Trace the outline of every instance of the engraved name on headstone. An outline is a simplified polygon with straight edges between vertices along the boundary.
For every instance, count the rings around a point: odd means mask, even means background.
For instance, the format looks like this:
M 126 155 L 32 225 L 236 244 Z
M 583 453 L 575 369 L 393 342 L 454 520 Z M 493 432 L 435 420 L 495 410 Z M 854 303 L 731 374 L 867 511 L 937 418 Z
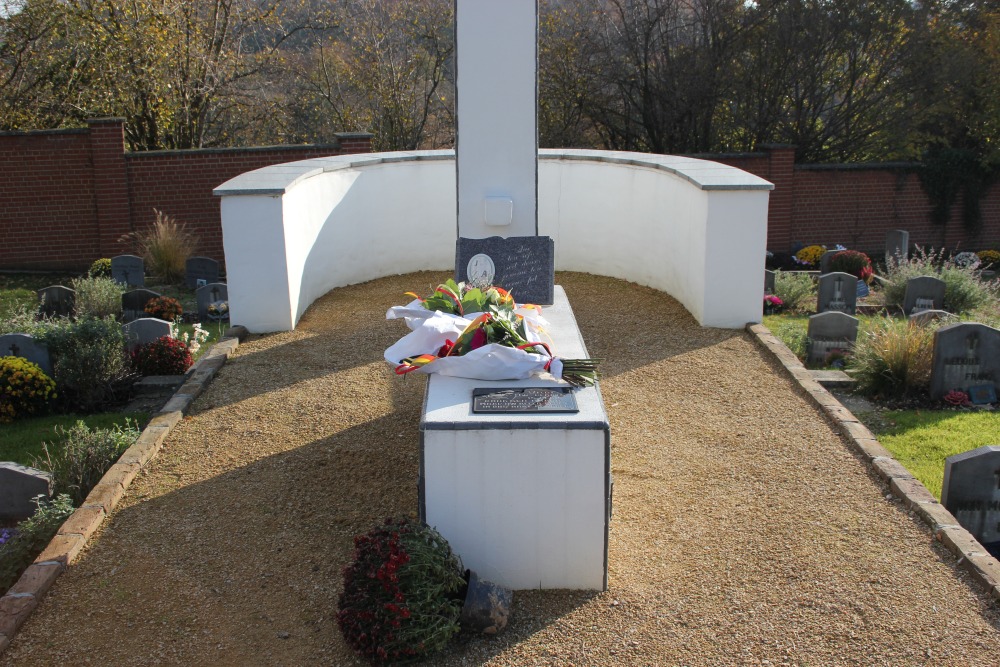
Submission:
M 946 285 L 943 280 L 932 276 L 919 276 L 907 280 L 903 306 L 904 313 L 908 315 L 925 310 L 941 310 L 943 307 Z
M 13 356 L 23 358 L 39 366 L 43 372 L 51 378 L 54 375 L 50 355 L 47 346 L 35 340 L 31 335 L 20 333 L 9 334 L 0 335 L 0 356 Z
M 812 365 L 823 364 L 831 353 L 838 350 L 846 353 L 853 348 L 857 338 L 858 326 L 858 319 L 842 312 L 829 311 L 810 316 L 808 326 L 809 349 L 807 358 L 807 362 Z
M 156 318 L 141 318 L 123 325 L 123 331 L 127 348 L 131 350 L 140 345 L 147 344 L 160 338 L 171 334 L 170 327 L 170 322 Z
M 885 256 L 887 265 L 891 260 L 898 263 L 907 261 L 908 257 L 909 237 L 908 231 L 902 230 L 892 230 L 887 233 L 886 237 Z
M 112 278 L 116 281 L 130 287 L 144 287 L 144 264 L 142 258 L 134 255 L 121 255 L 111 258 L 111 268 Z
M 979 323 L 962 322 L 943 326 L 935 332 L 930 387 L 931 397 L 936 399 L 955 389 L 966 391 L 973 387 L 992 385 L 995 389 L 1000 387 L 1000 330 Z
M 842 272 L 834 272 L 820 276 L 818 285 L 817 314 L 829 311 L 836 311 L 852 315 L 856 313 L 857 291 L 857 278 L 850 274 Z
M 75 306 L 75 290 L 61 285 L 55 285 L 37 290 L 39 302 L 39 314 L 46 317 L 68 317 L 73 315 Z
M 474 388 L 473 393 L 473 413 L 534 413 L 538 412 L 555 413 L 572 413 L 579 412 L 576 399 L 569 387 L 526 387 L 524 388 Z
M 201 284 L 218 283 L 220 274 L 220 266 L 218 261 L 208 257 L 197 256 L 189 258 L 186 262 L 185 279 L 185 285 L 190 289 L 196 289 L 199 285 L 199 280 L 204 280 Z
M 147 316 L 144 309 L 149 301 L 162 296 L 158 293 L 147 289 L 135 289 L 123 293 L 121 297 L 122 311 L 122 319 L 127 322 Z
M 946 458 L 941 498 L 942 503 L 971 534 L 992 553 L 996 556 L 1000 542 L 1000 445 L 985 445 L 976 449 Z
M 197 308 L 199 318 L 203 320 L 209 318 L 209 305 L 215 303 L 228 302 L 228 289 L 226 283 L 211 283 L 200 287 L 196 290 Z M 213 319 L 228 319 L 228 315 L 224 317 L 213 317 Z
M 492 265 L 494 276 L 490 282 L 511 292 L 517 303 L 552 304 L 554 296 L 554 244 L 550 237 L 535 236 L 503 238 L 496 236 L 483 239 L 459 238 L 456 245 L 456 264 L 455 281 L 485 280 L 488 276 L 488 270 Z
M 31 500 L 39 495 L 50 498 L 52 481 L 50 474 L 37 469 L 11 462 L 0 462 L 0 520 L 7 521 L 23 520 L 33 515 L 38 506 Z

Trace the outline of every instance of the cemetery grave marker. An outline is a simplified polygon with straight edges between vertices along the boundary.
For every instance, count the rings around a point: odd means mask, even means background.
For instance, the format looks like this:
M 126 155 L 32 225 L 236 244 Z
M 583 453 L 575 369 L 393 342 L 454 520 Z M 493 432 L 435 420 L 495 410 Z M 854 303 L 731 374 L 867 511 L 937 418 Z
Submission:
M 833 257 L 842 250 L 826 250 L 820 259 L 819 268 L 821 274 L 829 273 Z
M 955 319 L 954 315 L 943 310 L 933 309 L 926 309 L 909 315 L 908 320 L 915 325 L 924 326 L 936 321 Z
M 39 302 L 39 313 L 46 317 L 58 317 L 63 316 L 68 317 L 73 315 L 75 306 L 75 290 L 61 285 L 54 285 L 37 290 Z
M 820 276 L 818 285 L 817 314 L 829 311 L 837 311 L 851 315 L 855 314 L 857 299 L 857 278 L 850 274 L 842 272 L 834 272 Z
M 946 458 L 942 489 L 941 502 L 972 535 L 996 557 L 1000 551 L 1000 445 L 986 445 L 976 449 Z
M 943 326 L 935 332 L 930 388 L 931 397 L 937 399 L 952 390 L 961 390 L 968 393 L 971 388 L 990 386 L 996 391 L 1000 374 L 1000 330 L 978 323 L 963 322 Z
M 497 285 L 511 292 L 518 303 L 552 304 L 554 284 L 554 243 L 551 237 L 533 236 L 503 238 L 496 236 L 483 239 L 459 238 L 456 245 L 456 280 L 488 285 Z
M 111 266 L 112 278 L 116 281 L 130 287 L 144 287 L 144 264 L 142 258 L 134 255 L 121 255 L 111 258 Z
M 19 333 L 0 335 L 0 356 L 13 356 L 23 358 L 39 366 L 46 375 L 52 378 L 53 370 L 50 355 L 47 346 L 35 340 L 31 335 Z
M 127 322 L 137 319 L 147 317 L 144 309 L 147 303 L 151 300 L 162 296 L 158 293 L 147 289 L 135 289 L 123 293 L 121 299 L 123 320 Z
M 765 294 L 774 294 L 775 288 L 775 282 L 776 276 L 775 271 L 765 270 L 764 288 Z
M 125 338 L 127 349 L 131 350 L 141 345 L 147 344 L 156 340 L 162 337 L 171 335 L 170 327 L 171 323 L 160 319 L 147 317 L 139 319 L 123 325 L 123 331 Z
M 11 462 L 0 462 L 0 520 L 9 521 L 21 520 L 30 517 L 35 511 L 37 506 L 31 500 L 40 494 L 47 498 L 51 496 L 51 476 L 47 473 L 37 469 Z
M 197 309 L 199 318 L 202 320 L 209 318 L 208 308 L 210 304 L 223 301 L 228 301 L 228 289 L 226 283 L 212 283 L 199 287 L 196 291 Z M 212 319 L 228 319 L 228 314 L 226 317 Z
M 199 285 L 199 280 L 204 281 L 201 285 L 219 282 L 220 270 L 219 262 L 209 257 L 196 256 L 187 259 L 185 271 L 185 285 L 190 289 L 196 289 Z
M 886 238 L 885 255 L 887 265 L 892 257 L 898 262 L 906 262 L 908 258 L 909 235 L 908 231 L 902 230 L 892 230 L 887 233 Z
M 946 287 L 945 283 L 941 279 L 931 276 L 919 276 L 907 280 L 903 306 L 904 313 L 908 315 L 925 310 L 942 310 L 943 306 Z
M 814 365 L 824 364 L 829 354 L 839 349 L 845 353 L 853 348 L 857 338 L 859 320 L 855 317 L 838 311 L 827 311 L 809 317 L 808 328 L 809 347 L 807 362 Z

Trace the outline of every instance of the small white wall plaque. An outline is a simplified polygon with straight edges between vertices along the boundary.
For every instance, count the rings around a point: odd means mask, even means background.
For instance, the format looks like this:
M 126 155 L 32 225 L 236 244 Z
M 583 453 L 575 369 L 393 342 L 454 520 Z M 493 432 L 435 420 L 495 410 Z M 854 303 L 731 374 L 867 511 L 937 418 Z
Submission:
M 473 256 L 469 261 L 467 267 L 467 272 L 468 281 L 473 284 L 479 286 L 488 286 L 492 285 L 495 277 L 495 264 L 490 256 L 482 253 Z
M 510 226 L 513 218 L 513 200 L 509 197 L 486 197 L 484 201 L 484 206 L 485 224 L 488 226 Z

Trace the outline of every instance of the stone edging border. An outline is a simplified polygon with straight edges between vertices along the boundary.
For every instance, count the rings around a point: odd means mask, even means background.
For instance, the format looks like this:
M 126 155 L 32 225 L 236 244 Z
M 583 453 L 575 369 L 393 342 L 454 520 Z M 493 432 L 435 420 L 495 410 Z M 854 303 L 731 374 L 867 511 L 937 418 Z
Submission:
M 248 333 L 244 327 L 230 327 L 223 338 L 202 355 L 189 371 L 184 383 L 152 418 L 134 443 L 105 474 L 84 501 L 63 524 L 46 548 L 25 571 L 15 584 L 0 600 L 0 655 L 8 648 L 15 634 L 37 607 L 62 572 L 73 563 L 89 539 L 118 504 L 137 475 L 159 452 L 166 437 L 236 349 Z
M 927 489 L 878 442 L 877 437 L 815 379 L 794 354 L 762 324 L 749 323 L 746 328 L 758 344 L 772 354 L 798 384 L 803 391 L 833 424 L 855 451 L 861 455 L 879 477 L 889 485 L 892 493 L 929 526 L 935 539 L 944 544 L 958 559 L 958 564 L 964 567 L 994 600 L 1000 600 L 1000 562 L 989 553 Z

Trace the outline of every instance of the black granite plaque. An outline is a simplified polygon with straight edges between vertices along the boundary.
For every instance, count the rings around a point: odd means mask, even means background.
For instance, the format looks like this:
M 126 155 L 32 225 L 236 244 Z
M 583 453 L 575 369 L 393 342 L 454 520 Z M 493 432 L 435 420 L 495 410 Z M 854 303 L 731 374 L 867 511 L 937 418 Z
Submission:
M 524 388 L 474 388 L 473 393 L 473 413 L 575 413 L 580 411 L 571 387 L 526 387 Z
M 554 301 L 554 243 L 550 236 L 528 236 L 504 238 L 496 236 L 483 239 L 459 238 L 456 245 L 456 261 L 455 280 L 460 281 L 497 285 L 511 292 L 516 302 L 549 305 Z

